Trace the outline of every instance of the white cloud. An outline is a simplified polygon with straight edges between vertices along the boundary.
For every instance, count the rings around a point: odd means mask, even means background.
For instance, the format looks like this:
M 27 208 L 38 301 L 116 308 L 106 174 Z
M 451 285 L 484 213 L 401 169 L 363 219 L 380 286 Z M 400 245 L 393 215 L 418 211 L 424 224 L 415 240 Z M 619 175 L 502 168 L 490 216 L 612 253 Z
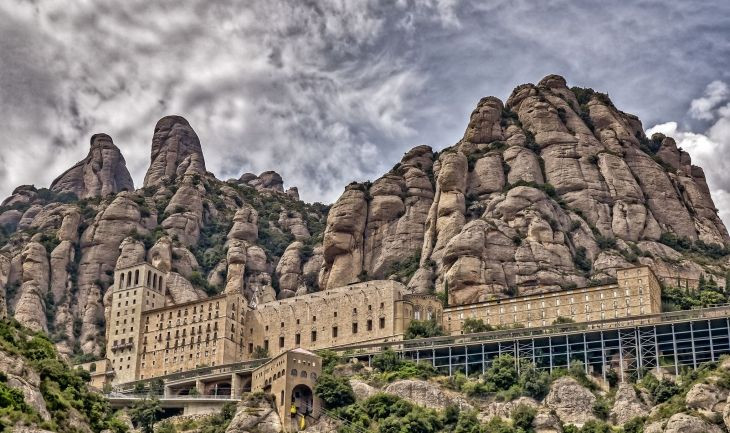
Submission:
M 718 105 L 727 100 L 730 95 L 730 90 L 727 84 L 721 81 L 717 80 L 710 83 L 705 90 L 704 96 L 693 100 L 690 107 L 689 113 L 693 118 L 703 120 L 712 120 L 714 117 L 714 111 Z

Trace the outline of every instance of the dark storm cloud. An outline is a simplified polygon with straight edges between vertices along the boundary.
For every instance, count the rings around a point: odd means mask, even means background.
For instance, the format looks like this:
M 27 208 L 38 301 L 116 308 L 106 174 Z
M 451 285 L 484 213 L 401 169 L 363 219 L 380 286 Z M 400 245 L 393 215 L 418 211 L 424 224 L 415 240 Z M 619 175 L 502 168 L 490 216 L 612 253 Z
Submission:
M 90 134 L 107 131 L 121 148 L 138 186 L 149 163 L 149 148 L 154 123 L 165 114 L 185 115 L 202 140 L 208 168 L 223 179 L 274 168 L 308 200 L 333 201 L 351 180 L 375 179 L 396 162 L 413 145 L 428 144 L 438 149 L 455 143 L 463 133 L 470 112 L 481 96 L 492 95 L 505 99 L 517 84 L 536 81 L 548 73 L 562 73 L 572 85 L 586 85 L 608 92 L 620 108 L 638 114 L 648 126 L 675 120 L 683 131 L 706 131 L 719 116 L 717 104 L 699 102 L 696 110 L 714 111 L 713 117 L 689 115 L 692 101 L 701 97 L 708 82 L 730 82 L 730 7 L 726 1 L 704 2 L 700 5 L 642 1 L 615 6 L 609 2 L 527 1 L 472 2 L 453 0 L 281 1 L 190 0 L 65 2 L 60 0 L 8 1 L 0 5 L 0 112 L 4 130 L 0 193 L 7 194 L 19 183 L 49 184 L 54 177 L 86 154 Z

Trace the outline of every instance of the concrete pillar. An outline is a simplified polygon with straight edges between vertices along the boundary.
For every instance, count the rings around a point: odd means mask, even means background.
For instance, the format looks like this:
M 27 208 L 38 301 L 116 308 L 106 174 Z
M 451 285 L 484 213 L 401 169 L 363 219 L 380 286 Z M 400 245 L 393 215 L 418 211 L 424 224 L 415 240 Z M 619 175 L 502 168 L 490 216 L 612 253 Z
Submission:
M 242 381 L 240 376 L 236 373 L 232 373 L 231 380 L 231 397 L 234 398 L 238 398 L 241 396 L 242 392 Z
M 163 395 L 165 398 L 169 398 L 172 397 L 172 390 L 171 386 L 167 385 L 165 385 L 164 388 Z
M 196 379 L 195 386 L 196 389 L 199 395 L 204 395 L 205 393 L 205 386 L 201 379 Z

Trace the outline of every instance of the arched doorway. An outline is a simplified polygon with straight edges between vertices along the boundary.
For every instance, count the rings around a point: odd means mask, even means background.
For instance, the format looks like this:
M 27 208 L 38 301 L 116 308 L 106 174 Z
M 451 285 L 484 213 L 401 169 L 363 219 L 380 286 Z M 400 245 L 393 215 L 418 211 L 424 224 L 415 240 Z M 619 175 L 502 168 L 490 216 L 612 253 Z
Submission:
M 313 393 L 311 389 L 306 385 L 301 384 L 294 387 L 292 391 L 291 401 L 293 405 L 297 408 L 297 413 L 305 415 L 311 415 L 313 408 L 314 401 L 313 397 Z

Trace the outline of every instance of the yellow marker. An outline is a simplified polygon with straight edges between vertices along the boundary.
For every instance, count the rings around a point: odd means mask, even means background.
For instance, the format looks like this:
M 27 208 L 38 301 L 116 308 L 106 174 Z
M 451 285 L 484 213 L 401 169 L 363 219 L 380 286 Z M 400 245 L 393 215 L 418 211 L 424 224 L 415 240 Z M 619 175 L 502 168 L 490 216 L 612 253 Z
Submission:
M 306 428 L 306 423 L 304 415 L 303 417 L 302 415 L 299 424 L 299 429 L 302 430 Z

